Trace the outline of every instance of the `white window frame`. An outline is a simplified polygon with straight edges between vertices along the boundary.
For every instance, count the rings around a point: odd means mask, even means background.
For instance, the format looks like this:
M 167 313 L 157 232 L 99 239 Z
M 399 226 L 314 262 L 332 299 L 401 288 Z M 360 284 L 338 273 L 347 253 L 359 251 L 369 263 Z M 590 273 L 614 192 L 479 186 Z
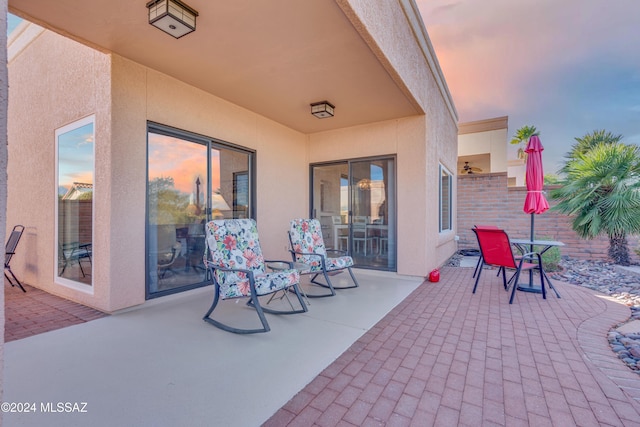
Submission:
M 441 233 L 448 232 L 453 230 L 453 174 L 444 166 L 440 163 L 438 174 L 439 201 L 438 206 L 439 212 L 439 232 Z M 449 182 L 447 199 L 449 203 L 448 210 L 448 220 L 449 228 L 443 228 L 443 214 L 444 208 L 443 188 L 442 181 L 443 183 L 444 174 L 446 174 Z
M 93 271 L 94 258 L 92 254 L 92 265 L 91 284 L 86 284 L 58 276 L 59 266 L 59 243 L 58 245 L 59 227 L 58 221 L 59 217 L 58 200 L 59 176 L 59 146 L 58 142 L 60 136 L 89 124 L 93 124 L 93 157 L 92 165 L 94 186 L 93 187 L 92 210 L 92 242 L 94 241 L 95 235 L 95 198 L 96 194 L 95 175 L 95 162 L 96 152 L 95 141 L 96 123 L 94 114 L 75 121 L 55 130 L 54 144 L 55 148 L 55 173 L 54 204 L 55 208 L 54 253 L 53 273 L 54 283 L 60 285 L 92 295 L 94 294 Z

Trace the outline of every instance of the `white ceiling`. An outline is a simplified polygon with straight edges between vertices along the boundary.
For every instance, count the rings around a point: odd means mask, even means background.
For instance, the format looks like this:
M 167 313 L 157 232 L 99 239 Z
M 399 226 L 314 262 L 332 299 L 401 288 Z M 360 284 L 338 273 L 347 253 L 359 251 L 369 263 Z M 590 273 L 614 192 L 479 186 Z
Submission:
M 323 0 L 188 0 L 187 4 L 199 12 L 196 31 L 177 40 L 148 24 L 146 0 L 9 0 L 9 10 L 15 14 L 94 47 L 113 52 L 178 79 L 304 133 L 309 133 L 419 114 L 414 105 L 399 88 L 335 1 Z M 334 118 L 318 119 L 310 115 L 310 103 L 327 99 L 336 106 Z

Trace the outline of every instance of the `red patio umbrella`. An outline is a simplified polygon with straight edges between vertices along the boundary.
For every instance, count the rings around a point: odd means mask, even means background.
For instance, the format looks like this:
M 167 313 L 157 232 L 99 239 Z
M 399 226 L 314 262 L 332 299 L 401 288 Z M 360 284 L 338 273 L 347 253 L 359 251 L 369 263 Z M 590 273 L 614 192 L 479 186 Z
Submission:
M 527 193 L 524 205 L 524 212 L 531 214 L 531 240 L 534 241 L 534 215 L 542 213 L 549 209 L 549 205 L 543 193 L 544 177 L 542 159 L 542 152 L 544 149 L 537 135 L 533 135 L 529 140 L 525 150 L 527 154 L 526 167 L 526 181 Z

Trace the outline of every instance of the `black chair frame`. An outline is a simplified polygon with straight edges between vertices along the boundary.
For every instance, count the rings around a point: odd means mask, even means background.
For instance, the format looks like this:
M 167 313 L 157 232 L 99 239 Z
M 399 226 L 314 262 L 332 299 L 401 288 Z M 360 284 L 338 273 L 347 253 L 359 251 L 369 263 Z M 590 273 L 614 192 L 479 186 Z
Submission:
M 74 261 L 77 261 L 83 277 L 87 277 L 82 265 L 82 260 L 88 260 L 89 264 L 92 264 L 91 256 L 92 244 L 88 243 L 81 244 L 77 242 L 73 242 L 60 245 L 59 249 L 63 264 L 62 269 L 57 275 L 62 276 L 67 267 Z M 68 257 L 65 253 L 65 250 L 69 252 Z
M 158 277 L 163 280 L 168 270 L 175 274 L 175 270 L 171 267 L 176 261 L 180 255 L 182 250 L 182 246 L 180 242 L 175 242 L 171 247 L 169 252 L 167 251 L 156 255 L 167 254 L 171 254 L 171 258 L 161 263 L 159 259 L 157 263 Z
M 13 228 L 5 247 L 5 255 L 4 272 L 4 276 L 12 287 L 17 285 L 22 291 L 26 293 L 26 290 L 21 283 L 17 278 L 13 272 L 10 265 L 11 260 L 16 250 L 18 244 L 25 228 L 25 227 L 21 225 L 17 225 L 13 227 Z M 11 279 L 7 274 L 8 272 L 11 277 Z
M 297 255 L 318 257 L 320 261 L 322 272 L 306 272 L 300 274 L 314 274 L 310 282 L 330 290 L 330 294 L 312 294 L 306 293 L 307 298 L 318 298 L 335 296 L 336 290 L 350 289 L 360 287 L 352 271 L 351 267 L 346 267 L 354 284 L 351 286 L 342 286 L 338 287 L 333 285 L 329 277 L 331 275 L 342 273 L 344 269 L 329 271 L 326 268 L 325 256 L 320 254 L 299 252 L 289 249 L 294 262 L 298 262 L 296 258 Z M 347 251 L 335 249 L 325 249 L 327 253 L 333 252 L 346 255 Z M 315 279 L 322 273 L 326 283 L 319 282 Z M 293 245 L 290 232 L 289 233 L 290 246 L 293 247 Z
M 216 266 L 206 261 L 207 273 L 214 285 L 214 299 L 211 306 L 203 318 L 203 320 L 223 330 L 239 334 L 249 334 L 266 332 L 270 331 L 270 327 L 264 313 L 277 314 L 295 314 L 307 312 L 308 309 L 303 300 L 297 283 L 289 287 L 293 287 L 295 293 L 302 308 L 298 310 L 290 310 L 286 311 L 270 309 L 262 306 L 259 301 L 255 286 L 254 271 L 245 269 L 229 269 Z M 250 285 L 250 295 L 246 305 L 255 309 L 262 325 L 262 328 L 254 329 L 241 329 L 230 326 L 212 318 L 210 316 L 218 304 L 220 299 L 220 285 L 215 274 L 216 270 L 224 272 L 241 272 L 246 274 Z M 287 263 L 293 268 L 293 264 L 285 261 L 279 261 Z M 275 262 L 273 261 L 264 261 L 267 262 Z

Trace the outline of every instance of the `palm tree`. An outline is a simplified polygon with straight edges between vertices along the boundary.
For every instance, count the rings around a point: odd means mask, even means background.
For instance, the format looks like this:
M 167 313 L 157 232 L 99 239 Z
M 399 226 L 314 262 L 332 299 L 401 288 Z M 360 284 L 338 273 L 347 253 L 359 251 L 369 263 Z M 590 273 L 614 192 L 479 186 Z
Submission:
M 526 125 L 517 130 L 510 142 L 513 145 L 517 145 L 526 144 L 531 136 L 540 134 L 534 126 L 530 126 Z M 525 154 L 524 150 L 521 146 L 518 150 L 518 159 L 525 159 Z
M 620 142 L 623 138 L 622 135 L 615 135 L 602 129 L 603 130 L 596 130 L 583 136 L 582 138 L 575 138 L 576 142 L 572 145 L 571 149 L 572 150 L 565 155 L 565 165 L 561 170 L 562 173 L 566 173 L 567 166 L 572 160 L 576 159 L 579 154 L 584 154 L 590 150 L 601 144 L 612 144 Z
M 583 152 L 576 151 L 575 157 L 567 162 L 563 169 L 567 177 L 562 188 L 552 191 L 551 197 L 560 201 L 553 209 L 573 216 L 572 228 L 582 237 L 590 239 L 605 233 L 609 239 L 608 255 L 616 264 L 629 265 L 629 252 L 626 235 L 640 233 L 640 159 L 640 148 L 635 145 L 629 145 L 618 142 L 600 143 Z
M 544 177 L 544 185 L 552 185 L 561 184 L 562 180 L 563 179 L 559 176 L 555 174 L 545 174 Z

